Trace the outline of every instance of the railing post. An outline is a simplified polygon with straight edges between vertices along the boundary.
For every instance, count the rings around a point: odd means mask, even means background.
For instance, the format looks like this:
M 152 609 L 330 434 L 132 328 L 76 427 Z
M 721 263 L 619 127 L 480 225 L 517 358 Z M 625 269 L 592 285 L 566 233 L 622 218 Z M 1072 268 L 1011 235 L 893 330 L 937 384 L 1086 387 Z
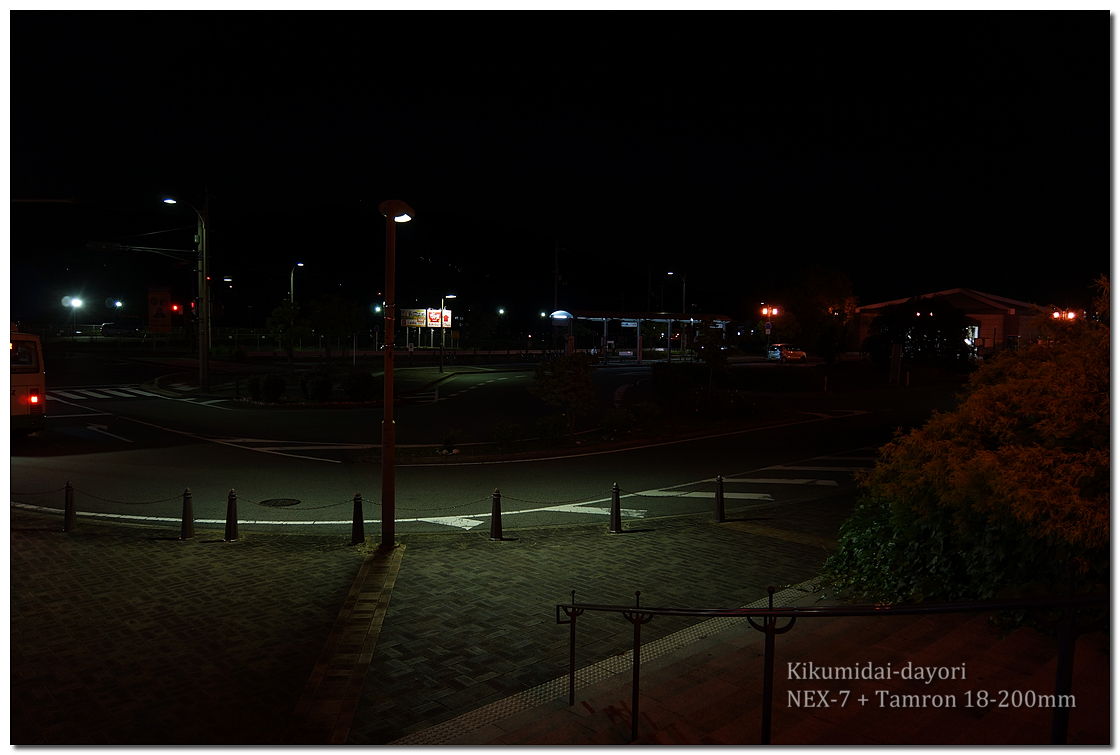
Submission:
M 362 497 L 360 493 L 355 493 L 353 500 L 353 517 L 351 541 L 351 545 L 363 544 L 365 540 L 364 529 L 364 522 L 362 506 Z
M 191 539 L 194 535 L 192 494 L 189 488 L 183 491 L 182 506 L 182 515 L 181 528 L 179 540 Z
M 227 542 L 238 540 L 237 503 L 237 497 L 234 489 L 230 489 L 227 499 L 227 509 L 224 540 Z
M 762 709 L 761 744 L 770 745 L 772 722 L 772 710 L 775 636 L 788 631 L 792 628 L 796 621 L 796 617 L 790 617 L 789 623 L 783 627 L 777 627 L 777 618 L 773 616 L 765 616 L 761 626 L 755 622 L 752 618 L 748 617 L 748 623 L 757 630 L 762 631 L 765 637 L 764 648 L 763 694 Z M 768 610 L 773 610 L 773 596 L 776 589 L 772 585 L 768 589 Z
M 499 541 L 503 539 L 501 517 L 501 494 L 499 489 L 495 489 L 492 495 L 492 505 L 490 535 L 490 540 L 497 540 Z
M 612 500 L 610 512 L 610 526 L 609 533 L 616 534 L 622 533 L 621 513 L 620 502 L 620 488 L 616 481 L 612 487 Z
M 67 481 L 65 487 L 64 510 L 64 521 L 63 532 L 69 532 L 74 529 L 76 521 L 76 514 L 74 500 L 74 490 L 70 481 Z
M 724 480 L 722 475 L 717 475 L 715 479 L 716 484 L 715 497 L 715 513 L 716 521 L 721 523 L 726 521 L 724 495 Z
M 1073 629 L 1073 613 L 1071 608 L 1063 618 L 1058 629 L 1058 650 L 1055 686 L 1055 696 L 1058 701 L 1052 716 L 1051 744 L 1065 745 L 1068 733 L 1069 708 L 1060 702 L 1071 693 L 1072 685 L 1073 660 L 1076 638 L 1076 634 Z
M 641 625 L 648 623 L 653 619 L 652 614 L 645 614 L 637 610 L 640 606 L 640 591 L 635 592 L 635 610 L 624 612 L 623 616 L 634 625 L 634 642 L 632 660 L 632 691 L 631 714 L 631 742 L 636 741 L 638 734 L 640 679 L 640 661 Z

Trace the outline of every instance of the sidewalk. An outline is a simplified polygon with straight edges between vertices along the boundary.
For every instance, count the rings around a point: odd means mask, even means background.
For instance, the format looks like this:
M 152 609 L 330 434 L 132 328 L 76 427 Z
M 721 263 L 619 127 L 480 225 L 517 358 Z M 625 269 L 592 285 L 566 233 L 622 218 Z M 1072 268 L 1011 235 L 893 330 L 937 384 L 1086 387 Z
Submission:
M 11 742 L 15 744 L 257 744 L 601 744 L 629 742 L 631 624 L 614 615 L 581 617 L 576 652 L 582 683 L 574 708 L 567 705 L 568 626 L 556 625 L 554 605 L 571 600 L 629 605 L 639 589 L 643 605 L 746 606 L 765 596 L 767 586 L 809 585 L 827 551 L 773 525 L 766 533 L 698 518 L 652 520 L 619 536 L 588 526 L 513 532 L 497 543 L 479 535 L 402 535 L 401 546 L 386 554 L 337 536 L 252 534 L 224 543 L 219 532 L 200 532 L 193 540 L 177 541 L 177 531 L 80 521 L 69 534 L 54 517 L 11 511 Z M 787 691 L 833 684 L 789 681 L 787 661 L 835 665 L 873 661 L 949 667 L 967 663 L 969 688 L 1053 692 L 1053 643 L 1026 630 L 1001 639 L 979 618 L 804 619 L 777 640 L 774 743 L 1047 743 L 1050 709 L 791 708 Z M 739 624 L 717 626 L 661 616 L 644 627 L 639 744 L 749 744 L 758 742 L 762 635 Z M 1109 670 L 1107 636 L 1084 636 L 1077 647 L 1070 742 L 1109 744 Z M 815 602 L 821 595 L 803 589 L 783 593 L 777 602 Z M 965 689 L 938 685 L 937 693 L 964 695 Z M 816 534 L 826 538 L 833 523 L 821 523 Z M 925 692 L 906 682 L 898 690 Z

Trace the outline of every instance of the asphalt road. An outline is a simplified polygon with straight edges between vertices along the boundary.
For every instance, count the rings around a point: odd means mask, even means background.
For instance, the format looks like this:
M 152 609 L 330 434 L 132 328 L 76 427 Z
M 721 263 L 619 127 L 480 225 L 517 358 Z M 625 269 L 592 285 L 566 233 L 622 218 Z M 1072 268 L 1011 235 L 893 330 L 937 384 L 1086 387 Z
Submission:
M 236 491 L 239 526 L 264 530 L 349 531 L 355 494 L 360 494 L 367 530 L 377 530 L 381 516 L 380 410 L 365 408 L 264 409 L 222 399 L 190 400 L 161 396 L 140 384 L 48 384 L 48 429 L 41 434 L 13 441 L 11 456 L 12 504 L 38 510 L 62 510 L 65 484 L 72 483 L 78 515 L 163 523 L 182 519 L 184 491 L 190 490 L 195 521 L 219 527 L 226 519 L 230 491 Z M 870 465 L 875 450 L 900 426 L 916 422 L 927 410 L 922 402 L 880 402 L 870 395 L 843 402 L 802 403 L 736 430 L 725 428 L 681 442 L 659 438 L 624 449 L 602 447 L 589 435 L 587 447 L 569 447 L 554 457 L 533 460 L 399 454 L 396 475 L 396 522 L 400 532 L 487 531 L 495 492 L 500 491 L 503 529 L 609 521 L 614 484 L 618 486 L 623 519 L 630 521 L 714 510 L 717 474 L 724 477 L 724 503 L 729 513 L 816 500 L 852 490 L 852 471 Z M 483 372 L 450 376 L 398 411 L 398 443 L 440 443 L 449 431 L 469 446 L 471 435 L 463 430 L 484 413 L 527 423 L 548 411 L 527 389 L 531 371 Z M 607 393 L 645 373 L 625 367 L 600 379 Z M 82 373 L 97 379 L 96 369 Z

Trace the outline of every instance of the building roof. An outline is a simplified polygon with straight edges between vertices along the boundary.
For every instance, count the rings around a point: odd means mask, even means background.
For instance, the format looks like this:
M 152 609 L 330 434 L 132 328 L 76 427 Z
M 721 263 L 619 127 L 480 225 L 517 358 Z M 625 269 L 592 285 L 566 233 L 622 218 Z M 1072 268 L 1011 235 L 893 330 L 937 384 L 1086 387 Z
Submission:
M 950 305 L 959 310 L 972 314 L 994 313 L 1013 314 L 1027 314 L 1031 315 L 1043 313 L 1048 310 L 1042 306 L 1005 297 L 964 288 L 956 288 L 857 307 L 857 313 L 871 312 L 916 300 L 939 298 L 948 299 Z

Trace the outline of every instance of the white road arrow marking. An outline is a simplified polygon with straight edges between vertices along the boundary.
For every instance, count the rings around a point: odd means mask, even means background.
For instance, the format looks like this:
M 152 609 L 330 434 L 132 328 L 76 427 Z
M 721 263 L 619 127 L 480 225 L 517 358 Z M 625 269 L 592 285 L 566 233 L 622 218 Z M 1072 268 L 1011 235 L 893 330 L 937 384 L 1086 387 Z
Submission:
M 434 517 L 430 518 L 415 519 L 411 521 L 420 521 L 461 528 L 465 530 L 469 530 L 484 523 L 482 520 L 472 519 L 464 517 Z

